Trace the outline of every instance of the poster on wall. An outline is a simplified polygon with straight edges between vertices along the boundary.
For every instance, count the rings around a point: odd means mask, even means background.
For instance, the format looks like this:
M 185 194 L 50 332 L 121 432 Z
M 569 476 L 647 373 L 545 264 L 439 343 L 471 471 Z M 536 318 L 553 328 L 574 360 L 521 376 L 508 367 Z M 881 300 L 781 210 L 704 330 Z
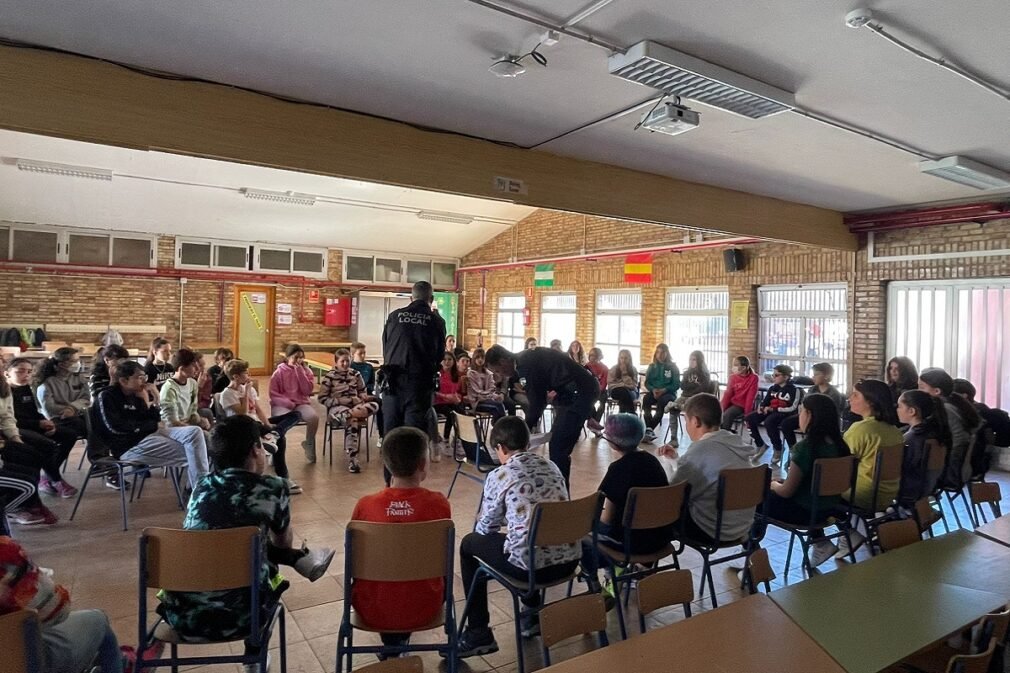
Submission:
M 292 314 L 292 304 L 286 303 L 278 303 L 276 306 L 276 312 L 279 314 Z
M 730 319 L 731 329 L 741 329 L 745 330 L 749 328 L 749 306 L 750 302 L 747 300 L 736 300 L 731 302 L 731 317 Z
M 320 291 L 315 289 L 308 292 L 308 299 L 309 303 L 320 303 Z
M 267 298 L 266 293 L 260 293 L 256 292 L 250 294 L 251 302 L 255 304 L 264 304 L 267 302 Z
M 291 325 L 293 322 L 293 316 L 289 313 L 278 313 L 276 316 L 276 324 L 281 325 Z
M 446 325 L 446 334 L 457 334 L 458 306 L 458 294 L 450 292 L 434 292 L 434 305 L 444 320 Z

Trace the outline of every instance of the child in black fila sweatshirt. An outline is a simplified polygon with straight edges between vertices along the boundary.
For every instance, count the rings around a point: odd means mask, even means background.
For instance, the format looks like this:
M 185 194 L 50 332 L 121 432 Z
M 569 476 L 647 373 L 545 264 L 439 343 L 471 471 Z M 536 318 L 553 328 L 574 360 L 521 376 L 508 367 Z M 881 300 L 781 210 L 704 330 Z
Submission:
M 764 425 L 773 449 L 772 465 L 781 465 L 783 449 L 780 426 L 785 419 L 796 413 L 799 401 L 799 393 L 797 387 L 791 382 L 792 368 L 781 363 L 773 369 L 773 384 L 766 393 L 758 410 L 750 414 L 745 419 L 755 444 L 755 459 L 760 458 L 767 449 L 760 433 L 760 426 Z

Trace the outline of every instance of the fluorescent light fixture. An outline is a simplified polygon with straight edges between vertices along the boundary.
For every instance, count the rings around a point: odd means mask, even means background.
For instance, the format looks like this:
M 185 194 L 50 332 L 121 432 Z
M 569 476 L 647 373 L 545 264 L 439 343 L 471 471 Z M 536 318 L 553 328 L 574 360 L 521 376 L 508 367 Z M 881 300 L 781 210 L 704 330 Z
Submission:
M 920 172 L 928 174 L 967 186 L 982 190 L 1000 189 L 1010 187 L 1010 173 L 1008 173 L 964 157 L 955 155 L 935 160 L 926 160 L 919 163 Z
M 652 41 L 642 41 L 633 46 L 625 53 L 616 53 L 609 57 L 608 66 L 610 74 L 627 80 L 752 119 L 757 119 L 787 111 L 795 106 L 794 94 L 777 88 Z
M 471 224 L 475 218 L 468 215 L 446 212 L 422 210 L 416 213 L 417 219 L 436 221 L 464 225 Z
M 240 191 L 246 198 L 282 203 L 310 206 L 316 204 L 316 197 L 313 195 L 300 193 L 289 191 L 284 192 L 278 191 L 262 190 L 250 188 L 241 188 Z
M 16 159 L 15 164 L 19 170 L 37 173 L 111 181 L 114 174 L 111 170 L 66 164 L 25 159 Z

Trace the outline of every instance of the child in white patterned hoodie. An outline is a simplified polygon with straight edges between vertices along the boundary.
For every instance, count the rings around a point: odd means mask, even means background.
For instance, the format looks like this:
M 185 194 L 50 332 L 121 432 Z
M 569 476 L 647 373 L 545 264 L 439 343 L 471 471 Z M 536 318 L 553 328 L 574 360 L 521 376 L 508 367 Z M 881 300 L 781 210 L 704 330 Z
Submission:
M 317 400 L 326 408 L 331 419 L 343 426 L 345 431 L 344 446 L 349 461 L 348 468 L 351 473 L 360 473 L 360 467 L 357 462 L 359 435 L 358 431 L 371 415 L 378 411 L 379 398 L 368 394 L 364 381 L 360 374 L 350 367 L 351 357 L 349 350 L 340 348 L 335 354 L 335 365 L 323 378 Z

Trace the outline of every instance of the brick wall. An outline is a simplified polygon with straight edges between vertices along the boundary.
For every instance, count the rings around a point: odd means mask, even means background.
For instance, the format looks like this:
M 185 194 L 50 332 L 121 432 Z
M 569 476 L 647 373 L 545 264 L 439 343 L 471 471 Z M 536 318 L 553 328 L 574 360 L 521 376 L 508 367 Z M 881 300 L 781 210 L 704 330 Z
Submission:
M 180 297 L 183 302 L 183 342 L 233 342 L 235 281 L 188 279 L 183 289 L 178 278 L 142 276 L 122 277 L 90 275 L 85 272 L 61 271 L 60 276 L 43 270 L 21 271 L 0 271 L 0 286 L 6 299 L 0 306 L 0 326 L 34 327 L 48 323 L 166 325 L 165 337 L 179 344 Z M 275 351 L 291 341 L 344 341 L 350 337 L 347 327 L 327 327 L 322 324 L 325 298 L 341 296 L 341 288 L 334 286 L 316 287 L 320 292 L 320 303 L 309 303 L 308 293 L 313 286 L 310 280 L 304 287 L 293 279 L 290 284 L 275 284 L 276 303 L 292 303 L 293 325 L 276 325 L 274 332 Z M 157 244 L 157 269 L 173 269 L 176 239 L 162 235 Z M 49 338 L 96 344 L 102 333 L 50 333 Z M 153 333 L 124 333 L 128 347 L 146 348 L 151 339 L 162 334 Z M 342 267 L 341 251 L 330 249 L 328 260 L 330 281 L 339 281 Z M 237 281 L 243 284 L 260 285 L 265 283 Z
M 1010 219 L 991 223 L 942 226 L 889 232 L 876 235 L 876 255 L 942 253 L 950 256 L 942 260 L 872 263 L 868 262 L 865 236 L 857 253 L 778 243 L 763 243 L 743 246 L 747 262 L 742 272 L 726 273 L 721 249 L 657 254 L 653 261 L 653 283 L 640 287 L 643 294 L 642 327 L 642 354 L 650 353 L 664 337 L 665 291 L 669 287 L 728 286 L 730 300 L 750 301 L 749 329 L 730 331 L 729 352 L 756 358 L 758 345 L 757 286 L 776 284 L 844 282 L 849 286 L 850 338 L 849 356 L 853 378 L 880 375 L 885 360 L 886 286 L 889 281 L 946 278 L 1010 277 L 1010 257 L 957 258 L 957 252 L 988 249 L 1010 249 Z M 581 253 L 584 244 L 588 253 L 682 242 L 688 230 L 540 210 L 464 258 L 463 267 Z M 631 287 L 623 282 L 623 258 L 556 262 L 552 292 L 575 292 L 577 296 L 577 337 L 587 345 L 594 341 L 595 291 Z M 523 292 L 533 284 L 533 269 L 529 267 L 462 273 L 464 327 L 489 329 L 485 344 L 494 343 L 498 295 Z M 537 288 L 531 303 L 531 321 L 525 335 L 540 338 L 540 308 L 543 290 Z M 481 283 L 487 284 L 487 304 L 482 307 L 479 300 Z M 465 336 L 466 347 L 476 346 L 476 337 Z

